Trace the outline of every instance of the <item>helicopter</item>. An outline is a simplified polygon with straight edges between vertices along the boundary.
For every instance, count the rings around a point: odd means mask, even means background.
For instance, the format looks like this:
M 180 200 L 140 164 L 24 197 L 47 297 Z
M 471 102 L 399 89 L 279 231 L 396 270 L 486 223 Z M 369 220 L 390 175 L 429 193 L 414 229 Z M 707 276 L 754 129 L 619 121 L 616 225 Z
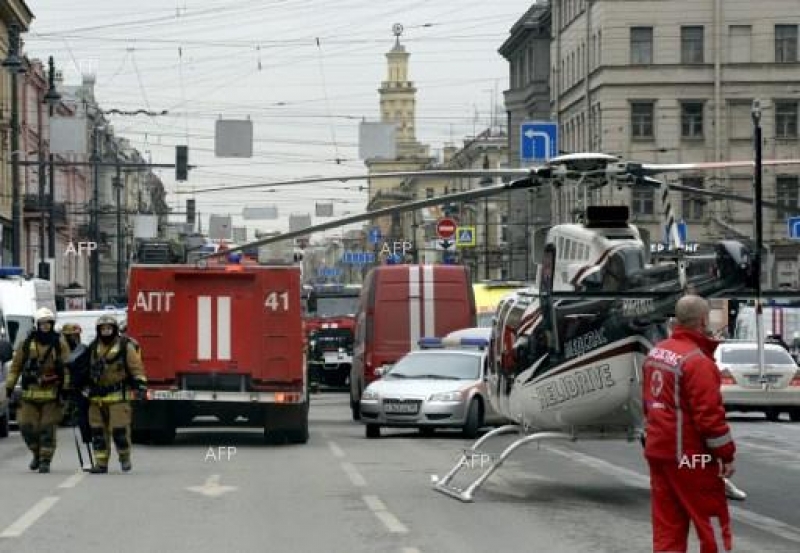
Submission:
M 464 452 L 457 463 L 442 479 L 433 475 L 434 489 L 465 502 L 472 501 L 474 493 L 520 446 L 545 440 L 609 439 L 640 440 L 643 434 L 644 419 L 641 396 L 642 364 L 652 346 L 667 335 L 676 300 L 688 292 L 710 297 L 800 296 L 789 292 L 760 291 L 760 258 L 753 247 L 737 240 L 720 240 L 709 253 L 686 254 L 668 200 L 664 214 L 672 248 L 669 255 L 654 263 L 646 262 L 646 245 L 635 226 L 630 224 L 627 206 L 587 206 L 581 224 L 557 224 L 548 231 L 536 286 L 515 292 L 499 304 L 494 320 L 488 354 L 489 402 L 512 423 L 490 431 Z M 490 196 L 511 190 L 577 182 L 584 186 L 664 186 L 665 192 L 669 189 L 753 204 L 753 198 L 664 183 L 652 178 L 666 172 L 698 171 L 755 166 L 753 161 L 669 164 L 634 163 L 603 153 L 578 153 L 559 156 L 540 166 L 520 169 L 399 172 L 341 177 L 325 177 L 276 183 L 196 190 L 202 192 L 314 182 L 319 183 L 354 179 L 443 176 L 498 177 L 513 179 L 503 184 L 405 203 L 339 219 L 264 239 L 231 250 L 257 246 L 423 207 Z M 457 474 L 475 455 L 488 455 L 481 449 L 490 440 L 514 432 L 520 436 L 498 456 L 489 456 L 492 460 L 478 478 L 464 489 L 450 485 Z M 798 165 L 800 160 L 764 160 L 763 165 Z

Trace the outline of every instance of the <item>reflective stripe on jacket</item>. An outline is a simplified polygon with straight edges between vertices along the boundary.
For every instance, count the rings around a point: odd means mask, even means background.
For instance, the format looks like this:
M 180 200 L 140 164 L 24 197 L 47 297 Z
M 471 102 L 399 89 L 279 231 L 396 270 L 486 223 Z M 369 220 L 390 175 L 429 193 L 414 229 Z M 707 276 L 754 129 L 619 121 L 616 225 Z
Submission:
M 646 420 L 646 441 L 645 456 L 656 459 L 675 459 L 679 464 L 684 457 L 699 454 L 710 454 L 725 462 L 732 462 L 735 452 L 735 446 L 726 418 L 720 390 L 721 380 L 713 355 L 718 343 L 697 331 L 677 325 L 670 338 L 657 344 L 650 353 L 644 362 L 643 398 Z

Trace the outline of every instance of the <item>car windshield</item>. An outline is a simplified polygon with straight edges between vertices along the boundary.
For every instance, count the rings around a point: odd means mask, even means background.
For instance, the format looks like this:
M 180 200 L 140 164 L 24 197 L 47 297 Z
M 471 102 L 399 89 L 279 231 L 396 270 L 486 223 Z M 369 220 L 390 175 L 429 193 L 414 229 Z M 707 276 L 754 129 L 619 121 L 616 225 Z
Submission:
M 481 358 L 476 355 L 472 355 L 456 353 L 418 353 L 409 355 L 399 361 L 386 376 L 398 378 L 420 378 L 470 380 L 477 380 L 480 376 Z
M 721 356 L 721 362 L 727 364 L 741 364 L 754 365 L 758 364 L 758 352 L 756 347 L 744 349 L 723 349 Z M 766 364 L 794 364 L 794 361 L 786 351 L 779 349 L 765 348 L 764 352 Z
M 357 313 L 359 301 L 359 296 L 331 296 L 329 297 L 317 297 L 316 311 L 312 314 L 319 317 L 350 315 Z

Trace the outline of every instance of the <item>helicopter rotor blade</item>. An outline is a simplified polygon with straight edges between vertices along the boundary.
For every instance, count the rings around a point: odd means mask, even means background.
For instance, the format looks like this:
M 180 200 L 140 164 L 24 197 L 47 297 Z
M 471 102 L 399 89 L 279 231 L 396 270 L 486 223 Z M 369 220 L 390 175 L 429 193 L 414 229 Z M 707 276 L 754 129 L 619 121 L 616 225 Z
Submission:
M 619 165 L 627 166 L 626 171 L 636 176 L 651 176 L 663 173 L 671 172 L 692 171 L 738 168 L 750 168 L 754 167 L 754 161 L 726 161 L 720 162 L 679 163 L 673 164 L 659 164 L 623 162 Z M 800 159 L 786 159 L 784 160 L 763 160 L 762 166 L 794 165 L 800 165 Z
M 534 176 L 517 180 L 506 184 L 490 186 L 447 195 L 436 198 L 430 198 L 383 208 L 326 222 L 303 229 L 261 239 L 243 245 L 230 248 L 224 251 L 203 256 L 201 259 L 218 257 L 238 251 L 311 234 L 384 216 L 416 210 L 426 207 L 458 201 L 463 201 L 491 196 L 505 192 L 521 189 L 527 189 L 542 185 L 542 181 Z

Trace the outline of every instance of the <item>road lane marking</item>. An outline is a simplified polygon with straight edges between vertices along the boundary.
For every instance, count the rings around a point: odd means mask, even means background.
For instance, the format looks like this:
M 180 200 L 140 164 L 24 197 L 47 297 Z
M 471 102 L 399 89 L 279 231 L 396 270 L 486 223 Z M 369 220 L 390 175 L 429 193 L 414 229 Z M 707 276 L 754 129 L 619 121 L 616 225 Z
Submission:
M 593 468 L 632 486 L 650 489 L 649 478 L 635 471 L 617 466 L 598 458 L 583 454 L 573 450 L 564 450 L 544 445 L 547 450 L 577 462 Z M 739 507 L 728 505 L 731 516 L 757 529 L 796 543 L 800 543 L 800 529 L 784 522 Z
M 401 551 L 401 553 L 420 553 L 422 552 L 418 549 L 416 548 L 403 548 Z
M 59 488 L 65 489 L 69 488 L 73 488 L 84 478 L 86 473 L 82 471 L 74 474 L 68 478 L 63 482 L 59 486 Z
M 330 441 L 329 440 L 328 445 L 333 455 L 338 458 L 342 458 L 346 457 L 344 451 L 334 442 Z
M 53 496 L 49 496 L 43 498 L 30 509 L 8 527 L 0 534 L 0 538 L 9 538 L 18 537 L 22 534 L 58 502 L 59 497 Z
M 368 507 L 391 533 L 408 533 L 408 528 L 400 522 L 398 518 L 388 510 L 385 505 L 377 496 L 370 495 L 366 495 L 362 497 Z
M 354 465 L 348 462 L 344 462 L 340 464 L 342 468 L 345 472 L 353 485 L 357 487 L 362 487 L 366 486 L 366 482 L 364 478 L 358 471 Z

